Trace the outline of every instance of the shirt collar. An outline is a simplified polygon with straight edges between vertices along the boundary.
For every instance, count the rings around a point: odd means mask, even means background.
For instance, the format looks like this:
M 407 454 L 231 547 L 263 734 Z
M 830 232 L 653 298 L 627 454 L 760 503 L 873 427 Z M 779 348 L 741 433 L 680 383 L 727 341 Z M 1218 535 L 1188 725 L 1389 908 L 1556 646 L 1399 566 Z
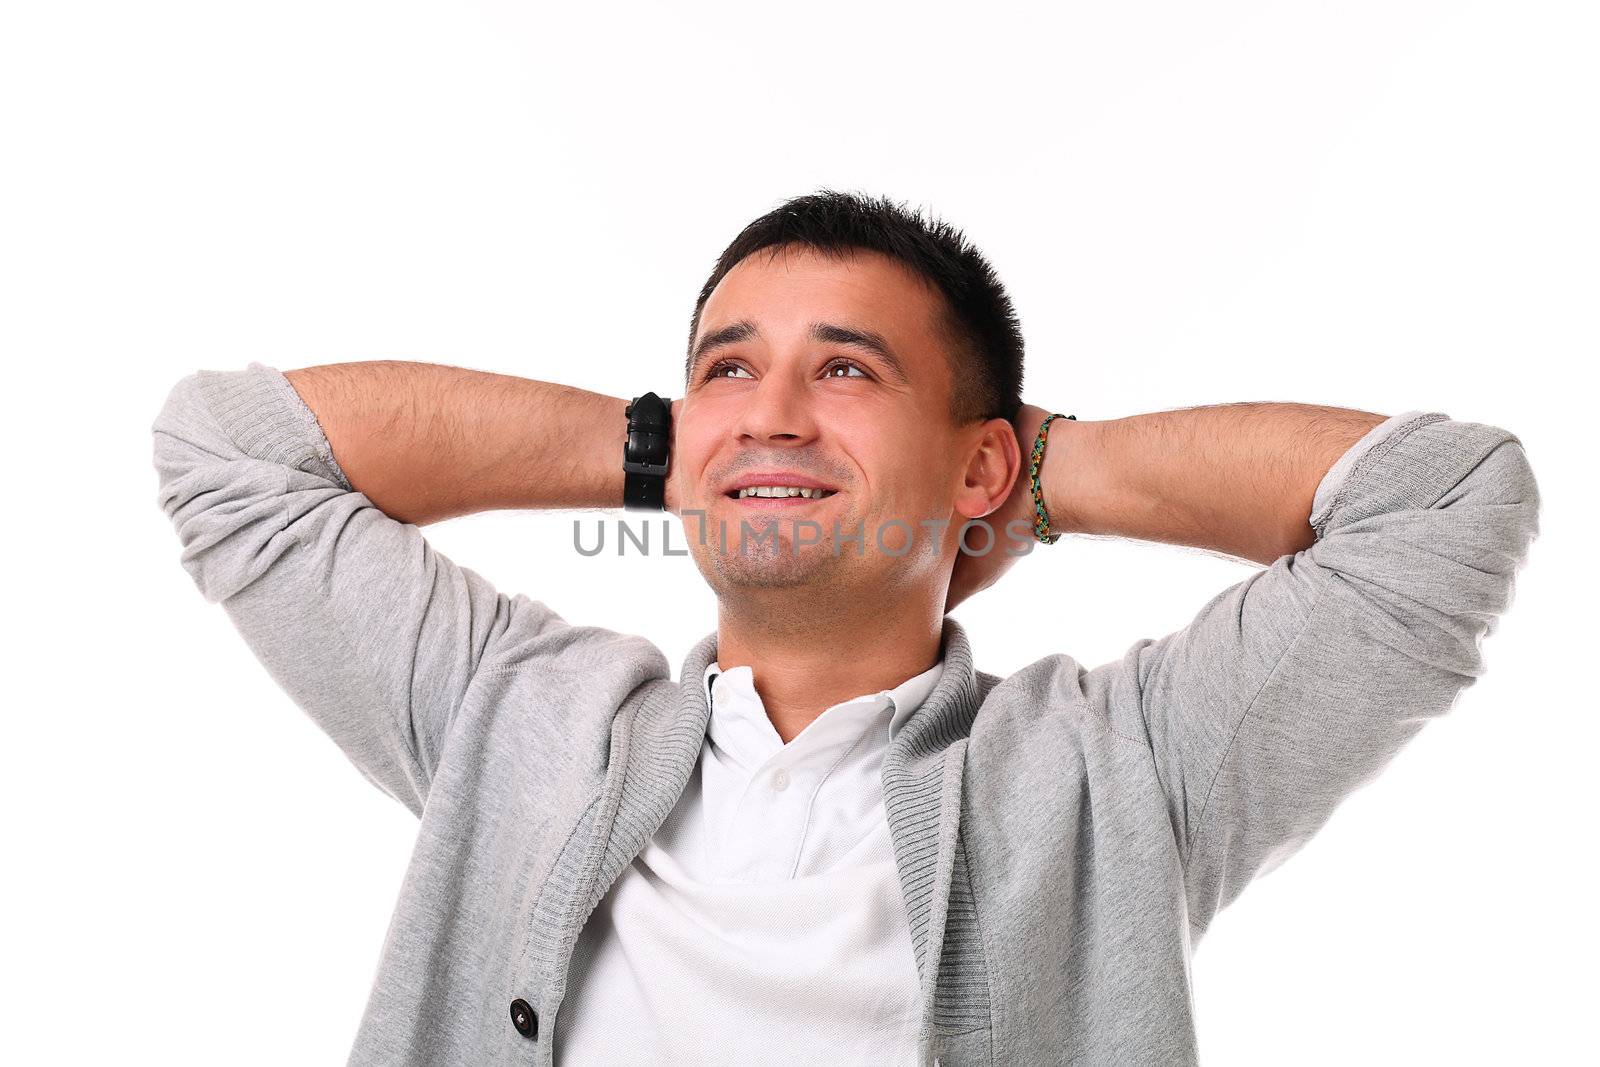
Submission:
M 702 675 L 711 712 L 707 730 L 714 744 L 755 767 L 778 751 L 810 752 L 829 747 L 852 744 L 875 725 L 888 725 L 879 740 L 886 746 L 936 687 L 945 662 L 941 659 L 928 669 L 892 688 L 858 696 L 829 707 L 786 746 L 771 723 L 753 683 L 753 668 L 745 665 L 722 669 L 714 656 Z

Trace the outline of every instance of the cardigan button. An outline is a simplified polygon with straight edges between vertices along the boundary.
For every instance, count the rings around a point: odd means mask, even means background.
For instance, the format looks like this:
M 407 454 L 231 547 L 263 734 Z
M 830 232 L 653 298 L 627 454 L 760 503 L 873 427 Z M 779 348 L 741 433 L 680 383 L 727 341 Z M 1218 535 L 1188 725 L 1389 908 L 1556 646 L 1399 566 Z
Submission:
M 537 1038 L 538 1022 L 537 1014 L 525 1000 L 518 998 L 511 1002 L 510 1011 L 513 1024 L 520 1033 L 530 1038 Z

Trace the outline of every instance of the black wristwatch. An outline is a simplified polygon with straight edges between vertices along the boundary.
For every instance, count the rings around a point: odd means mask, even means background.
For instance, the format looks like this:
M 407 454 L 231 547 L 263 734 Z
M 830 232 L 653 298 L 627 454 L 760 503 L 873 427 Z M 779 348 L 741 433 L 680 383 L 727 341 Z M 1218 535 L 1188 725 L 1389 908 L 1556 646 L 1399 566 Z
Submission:
M 671 401 L 649 392 L 632 400 L 625 410 L 628 420 L 628 438 L 624 452 L 624 509 L 632 511 L 660 511 L 666 508 L 664 492 L 669 463 Z

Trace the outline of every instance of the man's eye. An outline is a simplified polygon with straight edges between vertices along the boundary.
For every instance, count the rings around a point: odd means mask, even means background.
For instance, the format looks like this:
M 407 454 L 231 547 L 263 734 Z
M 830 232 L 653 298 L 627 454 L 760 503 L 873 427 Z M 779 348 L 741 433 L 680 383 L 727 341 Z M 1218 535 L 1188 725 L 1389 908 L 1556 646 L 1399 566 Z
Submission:
M 724 373 L 725 370 L 738 370 L 743 371 L 743 368 L 734 363 L 725 360 L 714 363 L 706 372 L 706 379 L 710 379 L 727 376 Z
M 825 373 L 830 377 L 852 377 L 847 374 L 842 376 L 834 374 L 835 370 L 842 368 L 849 369 L 854 369 L 859 372 L 861 377 L 869 377 L 860 366 L 852 361 L 842 359 L 834 361 L 827 366 Z

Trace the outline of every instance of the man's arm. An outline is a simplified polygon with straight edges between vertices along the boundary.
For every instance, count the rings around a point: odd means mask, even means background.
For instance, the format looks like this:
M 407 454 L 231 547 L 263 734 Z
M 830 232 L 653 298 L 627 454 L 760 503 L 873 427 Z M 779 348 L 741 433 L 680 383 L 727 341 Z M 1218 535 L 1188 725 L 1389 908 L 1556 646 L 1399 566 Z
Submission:
M 1357 410 L 1304 404 L 1251 402 L 1181 409 L 1105 421 L 1053 420 L 1049 429 L 1041 485 L 1054 532 L 1113 536 L 1201 548 L 1268 565 L 1281 556 L 1309 547 L 1315 538 L 1308 520 L 1317 486 L 1336 461 L 1371 429 L 1385 421 L 1385 416 Z M 1036 408 L 1027 442 L 1029 449 L 1045 412 Z
M 1105 712 L 1115 732 L 1145 741 L 1164 794 L 1188 890 L 1190 928 L 1197 938 L 1252 879 L 1276 867 L 1315 833 L 1345 797 L 1373 779 L 1425 722 L 1446 712 L 1485 669 L 1481 642 L 1512 602 L 1515 576 L 1538 532 L 1539 490 L 1518 436 L 1498 427 L 1420 412 L 1356 457 L 1343 481 L 1313 516 L 1314 490 L 1335 460 L 1382 417 L 1299 405 L 1226 405 L 1102 423 L 1052 422 L 1043 478 L 1052 524 L 1071 531 L 1172 542 L 1226 552 L 1267 566 L 1209 600 L 1189 625 L 1158 640 L 1140 639 L 1121 659 L 1084 673 L 1082 684 L 1089 707 Z
M 1242 403 L 1155 413 L 1102 422 L 1056 419 L 1051 424 L 1040 481 L 1054 534 L 1071 532 L 1124 537 L 1197 547 L 1265 564 L 1310 542 L 1309 514 L 1341 486 L 1353 460 L 1396 428 L 1403 416 L 1385 417 L 1357 410 L 1288 403 Z M 1049 409 L 1024 404 L 1010 426 L 1021 463 L 1008 496 L 984 521 L 1004 534 L 1004 549 L 957 557 L 947 594 L 945 612 L 998 580 L 1032 544 L 1017 544 L 1015 530 L 1030 530 L 1036 518 L 1030 483 L 1031 449 Z
M 326 365 L 287 371 L 284 376 L 314 414 L 350 484 L 390 517 L 420 526 L 469 513 L 501 509 L 618 508 L 623 496 L 622 452 L 627 439 L 624 399 L 548 382 L 421 362 L 375 361 Z
M 497 507 L 543 508 L 620 505 L 621 401 L 545 383 L 429 365 L 348 364 L 283 373 L 256 362 L 241 372 L 200 371 L 176 383 L 152 428 L 160 505 L 179 533 L 183 564 L 208 602 L 220 603 L 269 673 L 372 782 L 420 816 L 441 753 L 473 681 L 487 669 L 510 667 L 544 672 L 552 682 L 628 657 L 637 662 L 641 638 L 568 623 L 542 602 L 499 592 L 480 575 L 453 562 L 428 543 L 415 523 Z

